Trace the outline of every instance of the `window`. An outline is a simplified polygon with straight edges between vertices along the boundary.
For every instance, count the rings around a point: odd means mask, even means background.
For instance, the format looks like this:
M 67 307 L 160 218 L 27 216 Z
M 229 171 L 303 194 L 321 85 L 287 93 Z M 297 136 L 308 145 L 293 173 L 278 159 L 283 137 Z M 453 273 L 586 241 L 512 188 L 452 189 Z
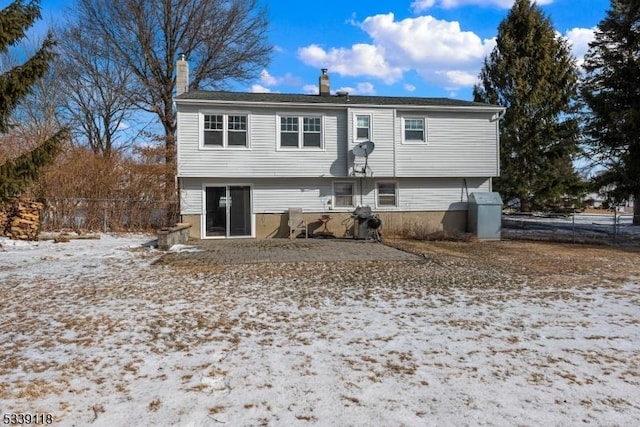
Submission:
M 223 115 L 204 115 L 204 145 L 215 146 L 223 146 Z
M 314 147 L 321 148 L 321 119 L 318 117 L 304 117 L 303 120 L 303 147 Z
M 228 116 L 228 146 L 238 146 L 247 147 L 247 116 L 234 115 L 232 116 Z
M 237 147 L 244 148 L 248 147 L 248 117 L 244 115 L 204 114 L 204 120 L 203 145 L 207 147 Z
M 322 117 L 286 116 L 280 116 L 280 148 L 322 148 Z
M 299 143 L 299 134 L 298 117 L 281 117 L 281 141 L 280 143 L 281 147 L 298 147 Z
M 397 206 L 396 189 L 396 182 L 378 182 L 377 185 L 377 205 L 380 207 L 393 207 Z
M 418 141 L 422 142 L 425 141 L 425 120 L 422 118 L 404 118 L 404 141 Z
M 354 207 L 354 187 L 353 183 L 340 182 L 342 183 L 334 183 L 334 207 L 338 208 L 345 207 Z
M 356 115 L 356 140 L 370 140 L 371 138 L 370 126 L 371 118 L 369 115 Z

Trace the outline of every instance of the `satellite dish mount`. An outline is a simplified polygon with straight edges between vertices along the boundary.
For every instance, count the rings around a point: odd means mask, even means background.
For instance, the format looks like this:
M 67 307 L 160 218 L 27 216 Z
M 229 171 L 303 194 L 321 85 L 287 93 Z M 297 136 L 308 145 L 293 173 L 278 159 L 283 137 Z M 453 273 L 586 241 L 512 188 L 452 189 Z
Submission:
M 368 156 L 374 151 L 375 145 L 373 141 L 365 141 L 357 144 L 352 150 L 355 157 L 364 157 L 365 161 L 364 167 L 360 171 L 356 171 L 354 166 L 354 173 L 362 173 L 366 176 L 368 168 Z

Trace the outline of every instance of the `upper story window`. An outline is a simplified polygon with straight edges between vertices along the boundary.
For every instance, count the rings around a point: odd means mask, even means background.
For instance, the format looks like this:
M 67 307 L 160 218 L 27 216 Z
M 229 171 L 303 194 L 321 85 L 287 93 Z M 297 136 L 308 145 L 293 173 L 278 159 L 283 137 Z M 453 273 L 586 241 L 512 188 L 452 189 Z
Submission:
M 280 143 L 281 147 L 299 147 L 299 121 L 298 117 L 281 117 L 280 132 Z
M 311 116 L 280 116 L 280 148 L 323 148 L 322 137 L 322 118 Z
M 223 115 L 204 115 L 204 145 L 217 146 L 223 147 Z
M 204 114 L 203 119 L 203 145 L 206 147 L 229 147 L 248 148 L 248 115 Z
M 404 118 L 404 141 L 409 142 L 426 142 L 425 123 L 425 118 Z
M 371 115 L 355 115 L 355 140 L 371 140 Z
M 228 115 L 228 146 L 238 146 L 247 147 L 247 116 L 239 115 Z
M 303 147 L 321 147 L 321 119 L 318 117 L 303 117 Z

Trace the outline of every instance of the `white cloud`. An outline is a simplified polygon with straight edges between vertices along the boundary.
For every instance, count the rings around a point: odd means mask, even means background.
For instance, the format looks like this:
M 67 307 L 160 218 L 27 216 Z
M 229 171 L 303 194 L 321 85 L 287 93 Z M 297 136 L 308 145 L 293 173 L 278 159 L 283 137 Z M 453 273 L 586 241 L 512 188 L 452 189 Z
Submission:
M 409 92 L 414 92 L 416 90 L 416 86 L 411 84 L 405 84 L 404 87 L 405 90 Z
M 448 71 L 438 71 L 437 74 L 444 75 L 448 80 L 450 82 L 458 86 L 471 86 L 477 83 L 478 79 L 478 74 L 474 74 L 469 72 L 457 70 L 452 70 Z
M 452 21 L 439 20 L 431 16 L 424 16 L 396 21 L 391 13 L 366 18 L 360 27 L 372 37 L 376 46 L 389 53 L 390 62 L 399 64 L 405 68 L 411 68 L 421 64 L 443 64 L 471 62 L 483 57 L 491 50 L 486 47 L 487 41 L 482 41 L 475 33 L 468 31 L 462 31 L 458 22 Z
M 283 76 L 274 76 L 269 73 L 265 68 L 260 74 L 260 82 L 265 86 L 270 87 L 279 85 L 284 84 L 292 86 L 296 86 L 300 84 L 300 79 L 288 73 Z
M 362 83 L 358 83 L 357 88 L 357 93 L 362 94 L 375 94 L 375 90 L 374 85 L 368 82 L 364 82 Z
M 584 60 L 584 56 L 587 52 L 589 47 L 589 43 L 594 40 L 594 36 L 595 28 L 574 28 L 567 31 L 564 37 L 567 39 L 571 47 L 572 53 L 577 60 L 578 64 L 581 65 Z
M 271 93 L 271 91 L 269 88 L 262 86 L 258 84 L 251 85 L 250 92 L 255 93 Z
M 318 94 L 319 92 L 319 88 L 317 85 L 307 84 L 309 85 L 304 85 L 302 89 L 305 94 Z
M 117 130 L 127 130 L 131 128 L 131 127 L 128 123 L 123 121 L 124 122 L 120 122 L 117 127 Z
M 400 78 L 404 70 L 400 68 L 391 66 L 385 59 L 385 53 L 382 47 L 369 44 L 356 44 L 349 48 L 332 48 L 327 51 L 315 44 L 306 47 L 300 48 L 298 52 L 298 57 L 305 63 L 320 68 L 327 68 L 332 72 L 345 76 L 371 76 L 379 78 L 388 83 L 392 83 Z
M 505 9 L 509 9 L 513 6 L 514 0 L 415 0 L 410 6 L 412 11 L 417 14 L 435 6 L 439 6 L 446 9 L 450 9 L 464 6 L 473 5 L 481 7 L 497 7 Z M 536 3 L 541 6 L 551 4 L 555 0 L 537 0 Z
M 436 1 L 434 0 L 415 0 L 410 6 L 412 11 L 417 14 L 430 8 L 434 6 Z
M 260 81 L 264 83 L 264 84 L 268 86 L 272 86 L 277 84 L 277 79 L 275 78 L 265 69 L 260 74 Z
M 304 63 L 320 68 L 328 68 L 330 72 L 346 76 L 367 76 L 377 78 L 389 84 L 400 80 L 405 72 L 412 69 L 417 71 L 423 78 L 444 84 L 459 84 L 469 80 L 456 73 L 449 75 L 455 80 L 449 80 L 448 70 L 470 74 L 477 74 L 483 60 L 495 45 L 495 39 L 483 40 L 474 33 L 461 30 L 459 22 L 439 20 L 430 16 L 423 16 L 397 21 L 392 13 L 372 16 L 365 19 L 359 26 L 371 37 L 371 44 L 355 44 L 350 47 L 336 47 L 325 49 L 315 44 L 300 48 L 297 55 Z
M 351 95 L 355 94 L 356 90 L 356 89 L 350 86 L 342 86 L 335 90 L 335 93 L 341 92 L 345 92 L 351 94 Z
M 356 87 L 344 86 L 339 88 L 334 92 L 346 92 L 352 95 L 371 95 L 375 94 L 375 89 L 374 85 L 369 82 L 361 82 L 356 85 Z

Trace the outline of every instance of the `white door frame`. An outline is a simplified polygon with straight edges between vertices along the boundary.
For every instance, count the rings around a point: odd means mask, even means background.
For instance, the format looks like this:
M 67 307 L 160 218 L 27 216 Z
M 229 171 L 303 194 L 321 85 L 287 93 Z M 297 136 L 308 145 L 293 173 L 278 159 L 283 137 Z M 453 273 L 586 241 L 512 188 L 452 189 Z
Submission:
M 202 186 L 202 200 L 201 223 L 201 239 L 214 239 L 255 238 L 255 215 L 253 211 L 253 185 L 248 183 L 228 182 L 223 182 L 221 183 L 204 183 Z M 236 236 L 230 236 L 229 224 L 230 222 L 230 206 L 226 206 L 226 225 L 225 236 L 206 236 L 206 230 L 207 200 L 206 189 L 213 187 L 224 187 L 227 200 L 229 196 L 230 187 L 249 187 L 249 197 L 250 223 L 251 231 L 250 235 Z

